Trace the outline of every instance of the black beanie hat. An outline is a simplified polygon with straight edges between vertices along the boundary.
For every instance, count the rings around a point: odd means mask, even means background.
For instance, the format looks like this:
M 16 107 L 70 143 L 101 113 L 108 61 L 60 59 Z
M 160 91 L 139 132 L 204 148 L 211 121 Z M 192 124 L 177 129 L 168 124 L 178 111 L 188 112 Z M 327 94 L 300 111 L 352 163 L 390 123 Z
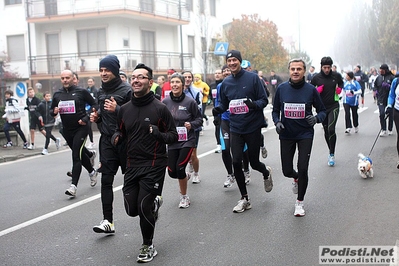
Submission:
M 241 64 L 242 60 L 242 59 L 240 51 L 236 50 L 231 50 L 231 52 L 230 50 L 226 56 L 226 60 L 232 57 L 233 57 L 237 58 L 240 62 Z
M 223 64 L 222 71 L 222 72 L 229 67 L 225 64 L 224 66 Z
M 330 67 L 333 63 L 333 59 L 332 61 L 331 57 L 327 56 L 328 57 L 323 57 L 321 60 L 321 66 L 326 65 L 330 65 Z
M 388 65 L 387 64 L 383 64 L 380 66 L 380 70 L 381 69 L 388 71 L 389 69 Z
M 118 58 L 114 55 L 107 55 L 100 61 L 99 66 L 100 70 L 103 66 L 104 67 L 110 70 L 115 76 L 115 77 L 119 77 L 119 72 L 120 66 Z

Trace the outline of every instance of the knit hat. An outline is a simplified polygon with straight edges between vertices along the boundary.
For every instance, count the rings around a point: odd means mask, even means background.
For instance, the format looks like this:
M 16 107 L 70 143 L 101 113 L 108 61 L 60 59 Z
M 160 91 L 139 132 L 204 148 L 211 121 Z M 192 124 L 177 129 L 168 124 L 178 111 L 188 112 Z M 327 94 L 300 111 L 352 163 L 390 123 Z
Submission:
M 330 65 L 330 67 L 333 63 L 333 59 L 332 61 L 331 57 L 327 56 L 328 57 L 323 57 L 321 60 L 321 66 L 328 65 Z
M 241 64 L 242 60 L 242 59 L 240 51 L 234 50 L 232 50 L 228 52 L 226 56 L 226 60 L 232 57 L 233 57 L 237 58 L 240 62 Z
M 228 67 L 225 63 L 225 65 L 223 65 L 222 69 L 222 73 L 225 69 L 228 69 Z
M 172 74 L 176 72 L 174 69 L 168 69 L 167 72 L 167 74 Z
M 123 75 L 127 80 L 127 76 L 126 73 L 125 73 L 122 71 L 120 71 L 119 74 L 119 76 Z
M 201 74 L 197 74 L 199 73 L 195 74 L 194 73 L 194 78 L 197 78 L 202 79 Z
M 251 63 L 247 60 L 242 60 L 241 65 L 241 67 L 245 69 L 249 67 L 251 67 Z
M 383 64 L 380 66 L 380 70 L 381 69 L 388 71 L 389 69 L 388 65 L 387 64 Z
M 114 55 L 107 55 L 100 61 L 99 66 L 100 70 L 103 66 L 104 67 L 111 71 L 115 76 L 115 77 L 119 76 L 119 72 L 120 66 L 118 58 Z

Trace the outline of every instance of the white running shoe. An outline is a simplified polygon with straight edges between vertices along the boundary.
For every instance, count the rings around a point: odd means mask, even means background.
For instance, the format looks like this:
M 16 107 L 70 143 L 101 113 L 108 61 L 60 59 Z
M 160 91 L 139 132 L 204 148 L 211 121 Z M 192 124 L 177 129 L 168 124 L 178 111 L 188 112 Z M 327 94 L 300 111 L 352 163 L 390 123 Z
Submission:
M 65 192 L 65 194 L 70 196 L 74 197 L 76 196 L 77 188 L 75 185 L 71 184 L 71 185 Z
M 188 208 L 190 205 L 190 199 L 188 195 L 182 196 L 181 194 L 180 199 L 179 208 Z
M 201 182 L 200 179 L 199 174 L 198 173 L 194 173 L 193 176 L 192 184 L 193 182 L 193 184 L 197 184 Z
M 293 187 L 292 185 L 292 190 L 294 194 L 298 194 L 298 179 L 294 179 L 294 181 L 292 183 Z
M 330 166 L 334 166 L 335 164 L 335 156 L 332 154 L 330 154 L 328 158 L 328 165 Z
M 152 261 L 155 256 L 157 255 L 157 252 L 153 245 L 147 246 L 149 245 L 142 245 L 140 252 L 137 258 L 137 262 L 142 263 L 144 263 Z
M 43 155 L 47 155 L 48 154 L 48 150 L 44 148 L 45 149 L 43 149 L 41 154 Z
M 379 136 L 382 137 L 387 136 L 387 131 L 386 130 L 382 130 Z
M 268 152 L 266 148 L 267 147 L 261 147 L 261 150 L 262 156 L 264 159 L 267 158 L 268 154 Z
M 215 149 L 215 153 L 221 153 L 222 152 L 221 147 L 221 145 L 217 145 L 217 148 Z
M 251 179 L 251 171 L 249 170 L 247 171 L 242 172 L 244 173 L 245 180 L 245 184 L 248 185 L 250 183 Z
M 345 133 L 350 133 L 351 132 L 351 128 L 347 128 L 345 131 Z
M 232 186 L 235 181 L 235 180 L 234 176 L 233 176 L 229 174 L 228 176 L 227 174 L 226 181 L 224 183 L 224 187 L 226 188 L 230 188 Z
M 295 207 L 294 216 L 298 217 L 302 217 L 305 216 L 305 213 L 303 201 L 299 201 L 297 200 L 295 204 Z
M 101 224 L 93 227 L 93 231 L 97 233 L 104 233 L 108 234 L 115 233 L 114 223 L 110 223 L 106 218 L 99 223 Z
M 94 167 L 96 155 L 96 151 L 95 150 L 91 150 L 92 156 L 90 158 L 90 162 L 92 166 L 93 167 Z
M 355 133 L 358 133 L 359 132 L 359 128 L 357 127 L 355 127 Z
M 237 205 L 233 208 L 233 212 L 236 213 L 241 213 L 252 208 L 249 198 L 247 201 L 244 197 L 244 199 L 239 200 Z
M 91 187 L 94 187 L 97 183 L 97 178 L 98 172 L 95 168 L 92 173 L 89 174 L 90 180 L 91 182 L 90 183 Z
M 34 150 L 35 148 L 35 146 L 31 144 L 26 148 L 29 150 Z
M 60 138 L 56 138 L 56 142 L 55 140 L 57 150 L 59 150 L 59 149 L 61 146 L 61 139 Z
M 388 135 L 392 135 L 393 133 L 393 132 L 388 130 Z
M 269 172 L 269 174 L 268 179 L 264 179 L 264 188 L 266 192 L 270 192 L 273 188 L 272 171 L 272 170 L 270 166 L 266 166 L 266 167 Z

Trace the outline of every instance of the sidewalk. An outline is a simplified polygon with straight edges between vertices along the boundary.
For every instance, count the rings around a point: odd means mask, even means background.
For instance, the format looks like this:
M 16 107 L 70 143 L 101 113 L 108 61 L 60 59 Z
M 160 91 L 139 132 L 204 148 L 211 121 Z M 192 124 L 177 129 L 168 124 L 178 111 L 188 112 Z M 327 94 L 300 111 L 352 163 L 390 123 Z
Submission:
M 44 147 L 45 142 L 45 138 L 40 132 L 36 131 L 35 136 L 35 149 L 31 150 L 23 149 L 23 142 L 20 138 L 18 142 L 20 145 L 6 148 L 3 148 L 3 143 L 1 144 L 0 151 L 0 163 L 17 160 L 23 158 L 40 155 L 41 156 L 46 156 L 41 154 Z M 65 142 L 63 138 L 55 128 L 52 132 L 55 137 L 59 137 L 61 140 L 61 147 L 59 148 L 59 152 L 70 148 L 67 146 L 63 146 Z M 57 152 L 56 146 L 53 140 L 50 140 L 50 143 L 48 149 L 49 154 Z M 98 140 L 100 135 L 99 131 L 93 131 L 93 135 L 95 146 L 96 149 L 98 145 Z M 89 141 L 87 137 L 86 146 Z M 30 141 L 30 137 L 27 136 L 27 140 L 28 138 Z

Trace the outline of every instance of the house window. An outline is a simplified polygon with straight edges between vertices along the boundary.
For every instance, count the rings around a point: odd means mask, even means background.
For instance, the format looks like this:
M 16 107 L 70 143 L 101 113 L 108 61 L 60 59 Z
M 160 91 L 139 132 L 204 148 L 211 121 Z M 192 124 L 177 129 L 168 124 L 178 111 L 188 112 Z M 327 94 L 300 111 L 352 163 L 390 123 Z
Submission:
M 141 11 L 147 12 L 150 13 L 154 13 L 154 5 L 153 0 L 140 0 L 140 7 Z
M 5 5 L 9 5 L 20 4 L 22 3 L 22 0 L 5 0 Z
M 205 0 L 199 0 L 199 2 L 200 14 L 204 14 L 205 12 Z
M 186 9 L 189 11 L 193 11 L 193 0 L 186 0 Z
M 188 36 L 188 51 L 191 55 L 193 58 L 195 55 L 195 43 L 194 36 Z
M 26 60 L 25 49 L 25 44 L 24 35 L 16 35 L 12 36 L 7 36 L 7 48 L 8 46 L 7 52 L 10 59 L 10 61 L 24 61 Z
M 57 0 L 46 0 L 44 1 L 45 7 L 45 15 L 48 16 L 57 15 Z
M 216 0 L 210 0 L 209 4 L 210 6 L 210 14 L 211 16 L 215 16 L 216 18 Z
M 125 48 L 129 48 L 129 39 L 125 38 L 123 40 L 123 47 Z
M 96 54 L 100 51 L 105 52 L 106 50 L 106 32 L 104 28 L 99 29 L 80 30 L 76 33 L 78 34 L 78 50 L 79 56 L 91 55 L 95 55 Z

